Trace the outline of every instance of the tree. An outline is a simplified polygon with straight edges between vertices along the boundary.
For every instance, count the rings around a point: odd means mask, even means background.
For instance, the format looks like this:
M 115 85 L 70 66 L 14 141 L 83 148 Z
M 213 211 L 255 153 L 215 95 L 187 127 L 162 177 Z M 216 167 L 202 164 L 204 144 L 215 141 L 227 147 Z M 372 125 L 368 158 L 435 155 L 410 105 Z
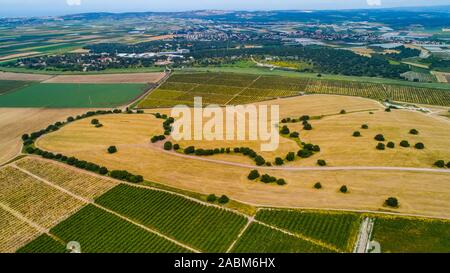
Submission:
M 314 184 L 314 188 L 317 189 L 321 189 L 322 187 L 321 183 L 319 182 L 318 182 Z
M 108 169 L 105 167 L 100 167 L 99 170 L 99 174 L 104 175 L 106 175 L 108 173 Z
M 229 198 L 225 195 L 222 195 L 218 200 L 219 203 L 221 204 L 225 204 L 229 202 Z
M 425 147 L 423 143 L 419 142 L 420 143 L 416 143 L 415 146 L 416 149 L 424 149 Z
M 286 183 L 287 182 L 283 179 L 279 179 L 275 182 L 279 185 L 285 185 Z
M 35 151 L 36 150 L 32 147 L 30 146 L 25 149 L 26 153 L 31 154 L 33 154 Z
M 299 133 L 297 132 L 292 132 L 290 135 L 291 138 L 298 138 L 299 137 Z
M 311 150 L 305 149 L 301 149 L 303 150 L 299 150 L 297 153 L 298 156 L 302 158 L 307 158 L 311 156 L 313 154 Z
M 195 148 L 194 146 L 190 146 L 186 148 L 185 147 L 184 152 L 186 154 L 193 154 L 195 152 Z
M 301 121 L 306 121 L 310 119 L 310 116 L 308 115 L 304 115 L 299 118 Z
M 367 124 L 364 124 L 360 126 L 362 127 L 360 128 L 364 129 L 368 129 L 369 128 Z
M 92 125 L 96 125 L 99 124 L 99 120 L 97 119 L 92 119 L 91 122 Z
M 450 160 L 448 163 L 447 161 L 446 167 L 449 168 L 450 168 Z
M 381 150 L 385 150 L 385 144 L 382 143 L 378 143 L 376 147 L 376 149 Z
M 255 157 L 254 160 L 257 166 L 261 166 L 265 164 L 266 163 L 265 159 L 261 156 L 260 157 L 259 155 Z
M 386 146 L 389 148 L 393 149 L 395 147 L 395 143 L 391 141 L 389 142 L 388 142 Z
M 275 164 L 278 165 L 283 165 L 284 164 L 284 160 L 282 158 L 278 157 L 276 158 L 275 159 Z
M 443 168 L 445 167 L 445 163 L 444 160 L 437 160 L 434 164 L 436 167 Z
M 374 138 L 375 140 L 380 141 L 385 141 L 385 139 L 383 135 L 381 134 L 377 134 Z
M 289 134 L 290 132 L 289 128 L 285 125 L 284 125 L 280 131 L 281 134 Z
M 23 134 L 22 136 L 22 140 L 25 141 L 29 139 L 30 138 L 28 134 Z
M 217 199 L 216 195 L 215 194 L 211 194 L 207 196 L 207 201 L 211 203 L 214 203 Z
M 70 117 L 67 118 L 67 122 L 73 122 L 75 119 L 74 118 L 70 116 Z
M 111 146 L 107 149 L 108 151 L 108 153 L 112 154 L 117 152 L 117 147 L 115 146 Z
M 391 108 L 389 108 L 391 107 L 387 108 L 386 107 L 385 112 L 391 112 Z
M 410 147 L 410 145 L 408 141 L 404 140 L 403 139 L 400 143 L 401 148 L 402 147 L 406 147 L 404 148 Z
M 250 180 L 254 180 L 260 177 L 260 175 L 258 171 L 257 170 L 253 170 L 249 173 L 248 178 Z
M 180 145 L 178 144 L 174 144 L 173 147 L 174 150 L 179 150 L 180 149 Z
M 346 110 L 342 109 L 340 112 L 340 114 L 346 114 Z
M 320 152 L 320 146 L 318 145 L 314 145 L 313 147 L 313 151 L 316 152 Z
M 326 166 L 326 161 L 321 159 L 319 159 L 318 161 L 317 159 L 317 164 L 320 166 Z
M 308 123 L 306 123 L 303 128 L 305 130 L 312 130 L 312 125 Z
M 358 131 L 354 131 L 356 132 L 353 132 L 353 137 L 360 137 L 361 135 L 362 134 Z
M 286 160 L 289 161 L 294 161 L 295 157 L 295 153 L 293 152 L 289 152 L 286 156 Z
M 164 149 L 170 151 L 168 150 L 172 150 L 173 145 L 172 144 L 170 141 L 168 141 L 164 143 Z
M 342 193 L 347 193 L 348 191 L 348 187 L 347 189 L 346 185 L 345 185 L 341 186 L 341 187 L 339 191 Z
M 390 207 L 397 208 L 399 205 L 398 199 L 394 197 L 389 197 L 389 198 L 385 200 L 385 205 Z
M 418 130 L 415 129 L 411 129 L 409 132 L 409 134 L 416 135 L 420 134 L 419 133 Z

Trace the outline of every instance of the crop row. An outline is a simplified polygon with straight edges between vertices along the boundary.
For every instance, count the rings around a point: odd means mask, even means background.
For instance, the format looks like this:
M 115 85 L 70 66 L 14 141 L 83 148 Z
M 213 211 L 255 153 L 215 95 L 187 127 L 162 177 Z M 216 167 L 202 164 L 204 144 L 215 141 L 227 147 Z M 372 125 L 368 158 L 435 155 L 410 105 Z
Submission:
M 17 218 L 13 215 L 7 211 L 0 208 L 0 253 L 8 253 L 13 252 L 24 244 L 31 240 L 39 234 L 39 232 L 28 224 Z
M 66 250 L 65 246 L 61 243 L 55 240 L 46 234 L 44 234 L 17 250 L 17 253 L 64 253 L 67 251 Z
M 241 228 L 245 225 L 246 219 L 239 215 L 226 210 L 204 205 L 176 195 L 160 191 L 133 187 L 126 185 L 119 185 L 108 192 L 96 200 L 97 203 L 141 223 L 150 228 L 155 229 L 179 241 L 190 245 L 203 251 L 214 252 L 225 251 L 230 244 L 237 236 Z

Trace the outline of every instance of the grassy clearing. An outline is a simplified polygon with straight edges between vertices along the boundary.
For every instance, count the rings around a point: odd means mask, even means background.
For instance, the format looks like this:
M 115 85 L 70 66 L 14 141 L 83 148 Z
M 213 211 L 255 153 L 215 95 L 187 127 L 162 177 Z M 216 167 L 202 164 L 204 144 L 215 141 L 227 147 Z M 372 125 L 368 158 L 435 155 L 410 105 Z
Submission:
M 338 213 L 328 212 L 306 211 L 280 210 L 260 210 L 257 214 L 256 219 L 289 231 L 298 234 L 319 240 L 327 244 L 330 244 L 345 252 L 351 251 L 355 242 L 360 222 L 360 215 L 353 213 Z
M 135 225 L 91 205 L 89 205 L 55 227 L 49 231 L 66 242 L 72 241 L 76 241 L 81 244 L 83 252 L 88 253 L 153 253 L 157 252 L 166 253 L 170 253 L 174 252 L 179 253 L 187 252 L 189 251 L 165 239 L 147 231 Z
M 133 187 L 124 185 L 119 185 L 96 200 L 97 203 L 143 224 L 151 228 L 155 229 L 184 243 L 191 245 L 201 250 L 211 252 L 221 252 L 225 251 L 245 224 L 245 218 L 231 212 L 213 207 L 209 207 L 176 195 L 170 194 L 165 192 Z
M 377 217 L 375 222 L 372 239 L 380 243 L 382 252 L 413 253 L 450 253 L 450 221 L 446 220 L 435 220 L 415 218 L 389 217 Z
M 113 107 L 125 104 L 138 96 L 144 92 L 144 85 L 140 84 L 52 84 L 50 83 L 46 84 L 42 83 L 29 86 L 12 93 L 9 93 L 0 97 L 0 107 L 38 107 L 61 108 L 83 108 L 96 107 L 100 108 Z
M 65 246 L 61 243 L 55 240 L 51 237 L 46 234 L 43 234 L 31 242 L 29 243 L 17 250 L 17 253 L 65 253 L 67 252 Z
M 317 245 L 274 229 L 257 223 L 252 223 L 236 243 L 232 250 L 235 253 L 312 253 L 330 252 L 330 251 Z

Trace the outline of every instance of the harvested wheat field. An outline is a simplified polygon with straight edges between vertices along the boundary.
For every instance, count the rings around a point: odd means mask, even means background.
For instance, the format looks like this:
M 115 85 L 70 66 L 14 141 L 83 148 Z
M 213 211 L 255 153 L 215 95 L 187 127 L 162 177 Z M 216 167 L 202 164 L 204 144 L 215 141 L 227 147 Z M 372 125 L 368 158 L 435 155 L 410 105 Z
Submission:
M 88 111 L 88 109 L 50 109 L 28 108 L 0 108 L 0 163 L 3 163 L 11 159 L 20 152 L 22 145 L 21 135 L 46 128 L 48 125 L 53 124 L 58 121 L 64 121 L 69 116 L 74 116 Z
M 55 76 L 50 75 L 34 74 L 19 73 L 3 72 L 2 72 L 0 70 L 0 80 L 6 80 L 25 81 L 44 81 L 49 79 Z
M 166 74 L 162 72 L 156 72 L 154 73 L 135 73 L 113 74 L 84 75 L 61 75 L 48 79 L 43 83 L 156 83 L 160 81 Z
M 224 154 L 207 157 L 188 156 L 162 150 L 159 145 L 150 144 L 150 136 L 163 133 L 162 120 L 148 114 L 134 115 L 111 115 L 99 117 L 103 128 L 96 128 L 90 124 L 90 120 L 80 120 L 38 140 L 37 146 L 44 149 L 104 165 L 110 169 L 124 169 L 134 173 L 143 175 L 146 179 L 180 188 L 203 193 L 225 194 L 234 199 L 258 205 L 276 206 L 387 210 L 383 205 L 384 200 L 392 195 L 400 199 L 401 206 L 394 211 L 417 214 L 450 217 L 450 176 L 448 172 L 436 172 L 405 169 L 386 170 L 383 166 L 395 167 L 402 166 L 432 168 L 432 157 L 449 157 L 448 150 L 444 149 L 448 134 L 447 123 L 424 114 L 397 110 L 386 113 L 377 101 L 353 97 L 318 95 L 276 100 L 268 102 L 280 105 L 281 118 L 305 115 L 327 115 L 319 119 L 310 121 L 314 129 L 306 133 L 300 130 L 301 138 L 321 146 L 321 151 L 308 159 L 297 159 L 288 165 L 270 169 L 260 167 L 260 172 L 286 179 L 287 185 L 281 186 L 248 181 L 247 176 L 249 171 L 256 168 L 254 162 L 241 155 L 228 155 Z M 373 138 L 376 133 L 383 133 L 387 140 L 396 140 L 396 146 L 392 151 L 375 149 L 377 142 Z M 418 141 L 423 141 L 426 149 L 418 151 L 413 148 L 398 148 L 398 141 L 405 138 L 413 145 Z M 319 158 L 327 160 L 330 166 L 348 166 L 351 168 L 331 169 L 314 165 Z M 295 147 L 296 143 L 288 139 L 280 144 L 285 150 L 288 142 L 288 149 Z M 108 154 L 106 150 L 110 145 L 117 145 L 118 153 Z M 353 166 L 381 166 L 376 169 L 352 169 Z M 409 135 L 408 131 L 412 125 L 419 131 L 419 135 Z M 351 133 L 359 129 L 363 136 L 355 140 Z M 349 193 L 345 194 L 338 192 L 341 185 L 347 185 Z M 312 189 L 315 182 L 321 182 L 324 187 L 320 190 Z M 208 145 L 222 147 L 226 146 L 221 140 Z M 368 123 L 370 129 L 360 130 L 361 123 Z M 348 114 L 340 115 L 340 109 L 345 109 Z M 169 110 L 157 110 L 167 114 Z M 288 125 L 294 127 L 294 123 Z

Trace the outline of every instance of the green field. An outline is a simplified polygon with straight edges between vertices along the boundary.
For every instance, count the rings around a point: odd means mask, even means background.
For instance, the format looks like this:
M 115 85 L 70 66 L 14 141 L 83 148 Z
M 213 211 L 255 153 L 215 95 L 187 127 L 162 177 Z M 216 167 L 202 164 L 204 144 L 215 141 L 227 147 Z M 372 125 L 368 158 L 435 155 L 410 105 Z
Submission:
M 364 97 L 379 100 L 389 99 L 395 101 L 446 106 L 450 106 L 450 90 L 437 88 L 421 87 L 424 85 L 405 85 L 325 79 L 302 77 L 290 77 L 229 73 L 175 73 L 159 88 L 151 93 L 137 105 L 141 108 L 168 107 L 180 104 L 192 105 L 195 97 L 202 97 L 203 104 L 235 105 L 267 100 L 279 97 L 297 96 L 303 93 L 308 94 L 331 94 Z
M 375 222 L 372 239 L 380 243 L 382 252 L 407 253 L 450 253 L 450 221 L 422 219 L 418 218 L 406 218 L 398 217 L 394 218 L 382 217 L 378 217 Z
M 65 253 L 66 251 L 65 245 L 64 245 L 57 241 L 52 238 L 46 234 L 43 234 L 28 244 L 21 248 L 17 250 L 17 253 Z
M 332 252 L 327 249 L 321 247 L 317 245 L 301 239 L 270 228 L 257 223 L 252 223 L 241 237 L 231 251 L 237 253 L 311 253 Z
M 125 185 L 119 185 L 97 199 L 96 203 L 119 213 L 150 228 L 155 229 L 164 234 L 179 241 L 192 246 L 202 251 L 211 252 L 224 252 L 236 237 L 247 221 L 243 216 L 221 209 L 214 207 L 206 206 L 194 201 L 175 195 L 166 192 L 134 187 Z
M 31 82 L 21 81 L 4 80 L 0 80 L 0 95 L 3 95 L 7 93 L 11 92 L 28 85 L 32 84 Z
M 333 246 L 344 252 L 348 252 L 352 251 L 357 235 L 360 223 L 360 215 L 353 213 L 314 212 L 313 211 L 283 210 L 261 210 L 256 214 L 256 219 L 272 225 L 289 231 L 293 233 L 305 236 Z
M 126 104 L 134 99 L 144 92 L 145 85 L 139 84 L 70 84 L 48 83 L 40 83 L 31 85 L 7 94 L 0 96 L 0 107 L 38 107 L 61 108 L 105 108 L 114 107 Z
M 80 243 L 82 247 L 82 252 L 93 253 L 136 253 L 140 252 L 147 253 L 153 253 L 157 252 L 166 253 L 172 252 L 181 253 L 189 251 L 153 233 L 151 233 L 139 227 L 120 218 L 91 205 L 89 205 L 55 227 L 51 229 L 51 233 L 66 242 L 72 241 L 76 241 Z

